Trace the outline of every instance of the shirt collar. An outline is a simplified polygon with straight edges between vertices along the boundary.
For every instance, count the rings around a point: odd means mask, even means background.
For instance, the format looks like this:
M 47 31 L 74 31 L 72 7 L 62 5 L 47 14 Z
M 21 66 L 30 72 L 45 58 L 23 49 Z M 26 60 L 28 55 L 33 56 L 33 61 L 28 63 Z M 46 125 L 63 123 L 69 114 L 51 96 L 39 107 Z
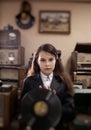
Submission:
M 53 72 L 49 75 L 48 76 L 46 75 L 41 72 L 40 71 L 41 78 L 44 80 L 48 80 L 48 78 L 51 82 L 53 77 Z

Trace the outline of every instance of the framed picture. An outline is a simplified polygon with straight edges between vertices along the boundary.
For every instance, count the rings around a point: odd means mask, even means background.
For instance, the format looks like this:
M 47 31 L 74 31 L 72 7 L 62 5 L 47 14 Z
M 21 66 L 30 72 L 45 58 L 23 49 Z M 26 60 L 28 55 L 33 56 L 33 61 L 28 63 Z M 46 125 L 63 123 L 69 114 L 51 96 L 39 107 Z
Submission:
M 55 33 L 66 34 L 70 34 L 70 16 L 71 18 L 70 14 L 71 15 L 70 11 L 40 11 L 39 14 L 39 32 L 42 33 Z

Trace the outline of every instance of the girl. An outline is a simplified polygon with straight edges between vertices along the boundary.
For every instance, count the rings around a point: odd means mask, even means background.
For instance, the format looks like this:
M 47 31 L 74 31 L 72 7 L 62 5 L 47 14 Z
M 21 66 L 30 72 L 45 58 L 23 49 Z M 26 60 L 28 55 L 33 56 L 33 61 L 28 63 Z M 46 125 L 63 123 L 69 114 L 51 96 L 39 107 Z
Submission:
M 68 130 L 67 126 L 64 124 L 67 124 L 67 122 L 71 122 L 75 117 L 75 108 L 73 94 L 74 96 L 73 86 L 70 78 L 66 73 L 63 67 L 61 59 L 61 53 L 59 53 L 55 47 L 51 44 L 42 44 L 37 50 L 35 55 L 34 56 L 32 63 L 32 65 L 28 73 L 28 76 L 24 81 L 23 89 L 21 94 L 21 98 L 28 92 L 37 87 L 42 88 L 49 89 L 50 91 L 54 91 L 55 94 L 59 97 L 60 101 L 62 104 L 62 118 L 58 124 L 55 128 L 51 128 L 49 129 L 62 130 Z M 32 129 L 32 127 L 27 127 L 27 130 L 30 129 Z

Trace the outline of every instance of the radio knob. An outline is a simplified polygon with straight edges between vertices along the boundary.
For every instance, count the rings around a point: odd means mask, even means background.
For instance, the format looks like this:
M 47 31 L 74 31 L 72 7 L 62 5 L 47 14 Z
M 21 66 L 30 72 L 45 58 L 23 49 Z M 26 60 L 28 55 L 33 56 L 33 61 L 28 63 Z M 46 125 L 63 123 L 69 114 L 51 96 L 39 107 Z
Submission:
M 9 62 L 12 64 L 13 64 L 13 61 Z

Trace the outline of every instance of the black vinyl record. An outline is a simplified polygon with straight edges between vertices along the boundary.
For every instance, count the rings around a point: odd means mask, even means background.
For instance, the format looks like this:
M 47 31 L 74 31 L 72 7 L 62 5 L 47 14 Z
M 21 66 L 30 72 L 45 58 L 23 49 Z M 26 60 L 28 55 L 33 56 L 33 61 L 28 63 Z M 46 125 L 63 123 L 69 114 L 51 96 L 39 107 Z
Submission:
M 25 95 L 22 99 L 21 102 L 21 113 L 23 122 L 27 125 L 25 126 L 32 126 L 32 129 L 35 130 L 39 130 L 37 129 L 43 130 L 41 129 L 46 130 L 50 127 L 55 127 L 59 122 L 61 118 L 62 114 L 62 108 L 61 103 L 57 95 L 55 94 L 51 91 L 44 89 L 38 88 L 40 89 L 34 89 L 27 93 Z

